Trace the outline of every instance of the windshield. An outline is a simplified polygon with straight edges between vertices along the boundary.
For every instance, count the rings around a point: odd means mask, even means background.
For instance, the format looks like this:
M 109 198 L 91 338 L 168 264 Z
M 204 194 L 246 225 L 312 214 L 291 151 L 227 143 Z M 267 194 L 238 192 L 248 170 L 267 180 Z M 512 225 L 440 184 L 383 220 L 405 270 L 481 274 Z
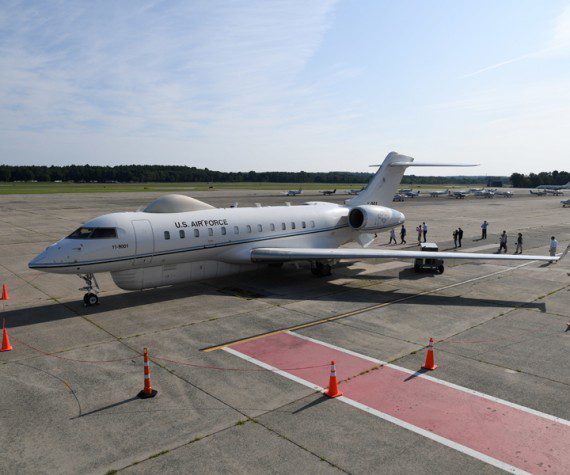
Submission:
M 88 239 L 111 238 L 117 238 L 117 233 L 116 228 L 102 228 L 84 227 L 80 227 L 68 236 L 68 238 L 73 239 Z

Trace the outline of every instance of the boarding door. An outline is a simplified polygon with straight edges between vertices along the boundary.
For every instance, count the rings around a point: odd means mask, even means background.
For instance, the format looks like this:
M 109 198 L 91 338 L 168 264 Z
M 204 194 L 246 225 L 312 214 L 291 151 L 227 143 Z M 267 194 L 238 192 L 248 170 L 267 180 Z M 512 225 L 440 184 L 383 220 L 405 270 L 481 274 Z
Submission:
M 152 257 L 154 252 L 154 233 L 150 221 L 146 220 L 136 220 L 132 221 L 135 237 L 135 251 L 136 259 L 134 259 L 133 264 L 138 266 L 148 264 L 152 261 Z

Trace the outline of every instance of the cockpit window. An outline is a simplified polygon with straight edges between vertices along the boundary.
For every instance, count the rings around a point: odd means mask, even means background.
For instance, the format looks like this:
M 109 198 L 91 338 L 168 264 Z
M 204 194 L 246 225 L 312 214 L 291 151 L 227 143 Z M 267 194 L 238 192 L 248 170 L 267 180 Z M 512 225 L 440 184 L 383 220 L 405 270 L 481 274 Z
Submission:
M 84 227 L 80 227 L 67 237 L 69 238 L 78 239 L 88 239 L 93 231 L 93 228 Z
M 115 238 L 117 237 L 117 233 L 116 228 L 95 228 L 92 233 L 90 237 L 91 239 L 100 238 Z
M 112 238 L 117 238 L 117 232 L 116 228 L 97 228 L 85 227 L 81 227 L 68 236 L 68 238 L 75 239 L 89 239 Z

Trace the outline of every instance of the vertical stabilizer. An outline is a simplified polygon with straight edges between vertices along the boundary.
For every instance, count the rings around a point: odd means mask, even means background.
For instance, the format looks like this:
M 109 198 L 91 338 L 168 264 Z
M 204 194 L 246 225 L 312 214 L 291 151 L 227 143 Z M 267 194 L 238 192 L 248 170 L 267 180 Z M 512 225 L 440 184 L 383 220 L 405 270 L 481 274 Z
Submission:
M 386 206 L 390 204 L 399 186 L 406 168 L 406 163 L 411 165 L 414 160 L 412 157 L 401 155 L 395 152 L 390 152 L 385 159 L 376 173 L 363 191 L 362 191 L 355 197 L 346 201 L 346 205 L 355 206 L 367 204 L 380 205 Z

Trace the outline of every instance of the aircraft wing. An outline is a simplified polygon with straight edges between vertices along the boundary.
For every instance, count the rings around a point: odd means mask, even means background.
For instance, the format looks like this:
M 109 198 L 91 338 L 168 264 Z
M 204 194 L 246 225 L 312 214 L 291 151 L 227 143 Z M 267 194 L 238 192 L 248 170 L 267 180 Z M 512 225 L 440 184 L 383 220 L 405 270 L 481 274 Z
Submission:
M 565 256 L 570 245 L 561 256 L 554 257 L 541 255 L 486 254 L 462 252 L 438 252 L 370 249 L 326 248 L 258 248 L 251 250 L 251 261 L 256 262 L 276 262 L 306 260 L 337 259 L 367 259 L 418 258 L 488 260 L 502 260 L 525 261 L 533 260 L 546 261 L 556 261 Z

